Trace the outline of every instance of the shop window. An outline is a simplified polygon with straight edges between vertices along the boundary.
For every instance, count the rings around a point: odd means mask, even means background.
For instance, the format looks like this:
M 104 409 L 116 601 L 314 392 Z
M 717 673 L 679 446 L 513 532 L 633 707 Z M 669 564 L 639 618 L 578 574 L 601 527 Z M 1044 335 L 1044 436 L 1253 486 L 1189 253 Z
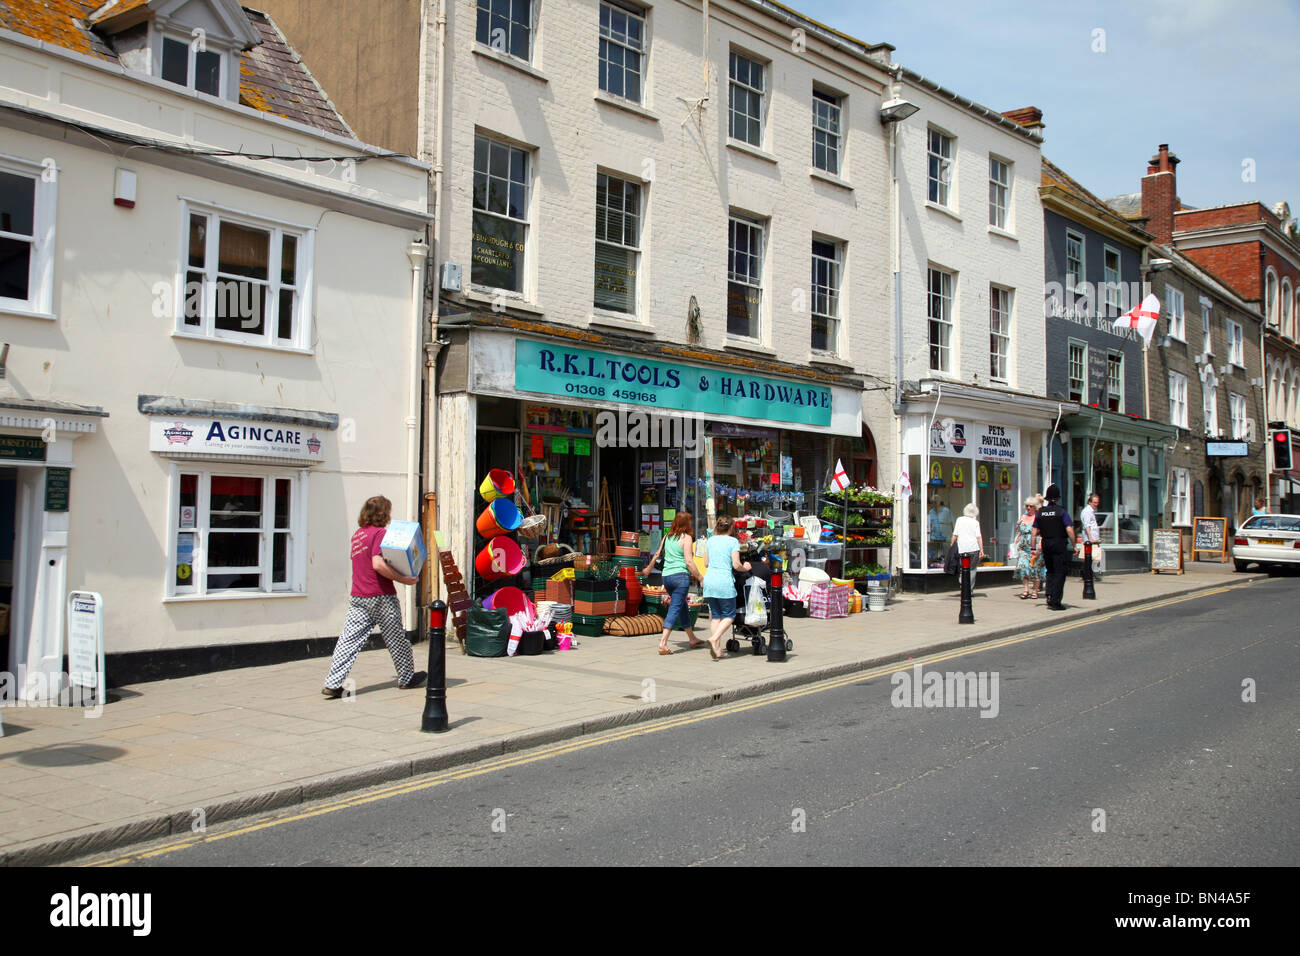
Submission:
M 56 167 L 0 158 L 0 311 L 47 314 L 52 310 L 54 232 L 57 173 Z
M 311 230 L 242 217 L 186 201 L 182 205 L 187 227 L 185 257 L 181 265 L 185 279 L 177 331 L 181 333 L 275 347 L 308 348 L 310 305 L 307 292 L 311 287 Z
M 474 150 L 473 222 L 471 282 L 474 286 L 522 293 L 524 289 L 524 267 L 529 231 L 529 153 L 523 149 L 476 134 Z
M 637 308 L 637 288 L 640 257 L 640 220 L 642 204 L 642 186 L 637 183 L 598 173 L 596 191 L 595 270 L 594 307 L 635 315 Z
M 1117 445 L 1119 452 L 1117 465 L 1119 490 L 1115 517 L 1113 518 L 1115 542 L 1119 544 L 1138 544 L 1144 540 L 1142 525 L 1142 484 L 1140 447 L 1132 444 Z
M 550 507 L 553 519 L 558 515 L 557 540 L 584 553 L 591 553 L 598 543 L 598 492 L 594 481 L 596 445 L 595 413 L 585 409 L 528 403 L 524 405 L 523 454 L 526 463 L 525 474 L 535 506 L 544 512 Z M 488 460 L 480 460 L 480 467 L 510 467 Z M 604 448 L 599 451 L 602 456 L 610 455 L 614 449 Z M 617 490 L 618 482 L 611 478 L 612 489 Z M 480 431 L 480 447 L 485 433 Z
M 729 251 L 727 299 L 728 303 L 727 330 L 729 335 L 750 339 L 759 339 L 761 328 L 760 318 L 764 245 L 764 223 L 734 214 L 729 219 Z
M 176 475 L 176 508 L 173 519 L 175 545 L 173 571 L 169 576 L 169 595 L 217 595 L 256 592 L 303 592 L 299 544 L 304 540 L 298 476 L 267 474 L 232 474 L 219 470 L 185 469 Z

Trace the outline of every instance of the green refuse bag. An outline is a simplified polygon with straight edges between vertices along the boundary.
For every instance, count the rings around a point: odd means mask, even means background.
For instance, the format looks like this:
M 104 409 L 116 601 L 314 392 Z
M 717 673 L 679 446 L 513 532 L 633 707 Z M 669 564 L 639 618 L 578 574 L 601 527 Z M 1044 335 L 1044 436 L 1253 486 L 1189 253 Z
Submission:
M 488 610 L 478 606 L 472 606 L 468 613 L 466 640 L 466 650 L 469 656 L 484 657 L 497 657 L 506 656 L 510 632 L 509 616 L 506 610 Z

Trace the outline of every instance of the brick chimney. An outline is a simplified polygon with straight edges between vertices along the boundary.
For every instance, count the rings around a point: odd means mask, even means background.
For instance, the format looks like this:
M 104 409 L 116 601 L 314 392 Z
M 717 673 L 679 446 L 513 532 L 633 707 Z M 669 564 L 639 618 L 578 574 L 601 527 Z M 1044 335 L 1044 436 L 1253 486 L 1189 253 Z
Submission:
M 1176 186 L 1176 167 L 1181 160 L 1169 151 L 1168 144 L 1160 144 L 1156 155 L 1150 159 L 1147 174 L 1141 179 L 1141 216 L 1147 220 L 1147 230 L 1163 245 L 1171 245 L 1174 225 L 1174 214 L 1180 207 Z
M 1032 106 L 1013 110 L 1004 111 L 1001 115 L 1025 129 L 1038 138 L 1042 138 L 1044 125 L 1042 120 L 1043 114 L 1040 109 Z

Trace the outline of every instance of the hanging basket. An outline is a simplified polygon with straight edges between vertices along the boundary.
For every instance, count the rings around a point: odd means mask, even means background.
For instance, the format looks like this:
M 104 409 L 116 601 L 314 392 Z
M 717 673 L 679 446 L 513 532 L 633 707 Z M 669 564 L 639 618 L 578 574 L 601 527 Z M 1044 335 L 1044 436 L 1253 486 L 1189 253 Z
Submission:
M 527 538 L 535 538 L 540 536 L 546 532 L 549 523 L 546 516 L 538 514 L 527 517 L 523 519 L 516 529 L 521 536 Z

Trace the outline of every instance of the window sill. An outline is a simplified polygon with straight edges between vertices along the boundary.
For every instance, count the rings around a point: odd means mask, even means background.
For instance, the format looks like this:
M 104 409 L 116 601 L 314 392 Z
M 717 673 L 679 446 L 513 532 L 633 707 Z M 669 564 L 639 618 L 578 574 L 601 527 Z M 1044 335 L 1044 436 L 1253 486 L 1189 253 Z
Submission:
M 51 321 L 57 321 L 57 317 L 55 314 L 36 311 L 30 311 L 23 309 L 0 305 L 0 316 L 8 317 L 27 318 Z
M 926 208 L 933 210 L 951 218 L 959 223 L 962 221 L 960 215 L 951 208 L 947 206 L 941 205 L 933 201 L 927 200 L 925 204 Z
M 278 353 L 286 353 L 310 356 L 315 354 L 313 350 L 296 347 L 264 344 L 209 336 L 179 331 L 172 331 L 171 338 L 207 343 L 217 346 L 234 346 L 244 348 L 251 348 Z
M 547 76 L 528 63 L 511 55 L 499 52 L 476 42 L 472 46 L 472 52 L 476 55 L 502 64 L 518 71 L 544 83 L 549 83 Z
M 588 318 L 589 324 L 604 326 L 635 333 L 653 334 L 654 330 L 648 323 L 631 315 L 608 310 L 594 308 Z
M 493 294 L 491 290 L 475 288 L 471 288 L 461 294 L 466 300 L 491 306 L 500 300 L 506 308 L 527 312 L 538 316 L 545 315 L 544 310 L 518 297 L 518 293 L 508 292 L 503 290 Z
M 1018 243 L 1018 237 L 1014 234 L 1008 231 L 995 226 L 990 225 L 987 230 L 989 234 L 1003 238 Z
M 724 350 L 745 352 L 774 357 L 778 355 L 777 351 L 764 345 L 756 340 L 731 337 L 729 334 L 724 344 Z
M 839 187 L 850 192 L 854 192 L 854 186 L 846 180 L 840 177 L 814 167 L 809 167 L 809 174 L 811 178 Z
M 770 163 L 774 165 L 778 165 L 778 160 L 775 155 L 767 151 L 744 142 L 729 138 L 726 143 L 727 148 L 759 159 Z
M 810 356 L 810 364 L 829 366 L 849 371 L 853 369 L 852 364 L 836 354 L 813 351 Z
M 165 597 L 162 603 L 193 603 L 211 601 L 251 600 L 298 598 L 304 598 L 309 596 L 307 592 L 295 592 L 280 591 L 276 592 L 264 592 L 192 595 L 177 595 Z
M 640 104 L 613 95 L 601 90 L 597 90 L 593 97 L 595 101 L 633 114 L 656 123 L 660 121 L 658 115 Z

